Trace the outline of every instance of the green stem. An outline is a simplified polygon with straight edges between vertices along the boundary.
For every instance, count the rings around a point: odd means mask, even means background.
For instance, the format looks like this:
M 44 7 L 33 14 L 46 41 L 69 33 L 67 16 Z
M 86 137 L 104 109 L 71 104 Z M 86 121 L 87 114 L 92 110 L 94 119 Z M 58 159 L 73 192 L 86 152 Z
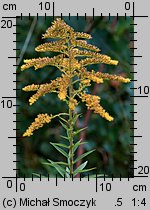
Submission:
M 74 175 L 73 174 L 73 154 L 74 156 L 73 151 L 73 112 L 70 108 L 69 106 L 69 126 L 70 124 L 69 133 L 69 139 L 70 143 L 69 150 L 69 164 L 70 176 Z M 70 79 L 69 90 L 69 101 L 73 96 L 73 87 L 72 78 Z M 71 64 L 71 57 L 70 55 L 71 49 L 70 45 L 69 47 L 69 51 L 68 49 L 69 53 L 69 72 L 72 73 Z
M 70 126 L 69 137 L 70 142 L 69 151 L 69 160 L 70 172 L 70 176 L 74 175 L 73 174 L 73 124 L 72 120 L 73 122 L 72 109 L 71 111 L 69 107 L 69 122 Z

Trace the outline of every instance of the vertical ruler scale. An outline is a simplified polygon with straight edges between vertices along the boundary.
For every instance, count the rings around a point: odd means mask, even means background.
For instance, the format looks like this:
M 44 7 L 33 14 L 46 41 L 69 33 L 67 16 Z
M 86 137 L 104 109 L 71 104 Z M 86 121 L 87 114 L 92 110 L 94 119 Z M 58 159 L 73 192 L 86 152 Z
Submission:
M 132 16 L 133 21 L 132 25 L 134 29 L 133 28 L 130 32 L 132 36 L 132 38 L 130 40 L 131 46 L 130 48 L 133 53 L 129 56 L 132 58 L 133 62 L 130 63 L 131 67 L 134 70 L 132 71 L 131 71 L 134 76 L 134 79 L 132 80 L 133 84 L 133 87 L 129 88 L 131 89 L 133 93 L 132 92 L 131 97 L 130 95 L 132 101 L 130 105 L 133 107 L 134 107 L 132 113 L 133 116 L 132 119 L 129 120 L 134 123 L 133 124 L 130 129 L 133 130 L 133 134 L 134 135 L 130 136 L 133 140 L 135 141 L 130 144 L 133 146 L 133 151 L 130 151 L 131 155 L 132 153 L 133 158 L 131 158 L 130 162 L 132 163 L 130 169 L 135 171 L 134 172 L 135 174 L 136 164 L 136 156 L 137 152 L 136 149 L 137 143 L 135 137 L 137 129 L 136 124 L 137 120 L 136 119 L 136 108 L 137 104 L 135 102 L 134 97 L 134 93 L 136 82 L 137 82 L 136 75 L 137 74 L 135 66 L 137 66 L 137 65 L 134 58 L 137 48 L 135 47 L 137 42 L 136 38 L 137 28 L 137 24 L 135 22 L 135 4 L 133 1 L 132 8 L 133 13 Z M 126 3 L 126 9 L 129 9 L 129 5 L 130 4 Z
M 0 150 L 1 178 L 1 209 L 10 208 L 20 209 L 24 208 L 31 209 L 35 207 L 42 209 L 46 208 L 57 209 L 55 208 L 66 209 L 72 208 L 77 209 L 85 208 L 94 209 L 107 208 L 115 209 L 120 207 L 123 209 L 135 209 L 138 207 L 146 210 L 150 208 L 149 172 L 149 136 L 148 132 L 149 126 L 148 118 L 149 112 L 149 74 L 148 70 L 149 62 L 148 44 L 149 40 L 149 16 L 147 1 L 143 0 L 142 2 L 134 1 L 121 2 L 117 0 L 111 3 L 110 1 L 92 1 L 90 2 L 77 0 L 72 2 L 66 0 L 62 2 L 57 0 L 53 1 L 32 1 L 22 2 L 18 0 L 11 2 L 2 0 L 0 4 L 0 9 L 1 13 L 0 18 L 1 24 L 0 28 L 1 60 L 0 94 L 1 100 L 1 105 L 0 109 L 1 113 L 1 145 Z M 28 179 L 25 173 L 20 175 L 20 170 L 19 165 L 20 159 L 18 159 L 22 149 L 18 143 L 22 138 L 20 133 L 19 122 L 21 126 L 21 115 L 19 111 L 19 101 L 22 96 L 20 82 L 16 77 L 21 73 L 15 68 L 19 69 L 26 50 L 25 46 L 29 44 L 32 33 L 41 17 L 46 21 L 50 16 L 55 20 L 55 16 L 59 16 L 63 19 L 66 15 L 70 21 L 73 15 L 79 20 L 80 16 L 84 16 L 85 22 L 90 15 L 94 21 L 98 15 L 102 19 L 106 17 L 111 21 L 111 16 L 116 16 L 116 21 L 122 16 L 126 20 L 129 16 L 133 21 L 130 25 L 130 62 L 131 75 L 133 75 L 130 102 L 132 118 L 130 120 L 132 125 L 130 128 L 132 134 L 130 137 L 130 144 L 131 152 L 130 165 L 128 177 L 123 178 L 121 172 L 116 179 L 113 174 L 109 177 L 105 174 L 100 178 L 90 178 L 90 177 L 77 179 L 72 177 L 68 179 L 64 176 L 64 178 L 50 178 L 49 173 L 45 179 L 40 173 L 39 178 L 34 178 L 34 174 Z M 30 28 L 25 40 L 15 38 L 21 36 L 17 30 L 18 25 L 17 23 L 22 21 L 25 16 L 32 21 Z M 18 48 L 20 42 L 24 42 L 24 48 Z M 132 172 L 134 169 L 134 176 Z
M 133 83 L 134 81 L 134 87 L 130 89 L 134 90 L 134 94 L 130 96 L 133 100 L 133 102 L 132 106 L 134 106 L 133 116 L 134 127 L 133 125 L 134 135 L 132 136 L 134 139 L 134 151 L 130 151 L 134 154 L 134 159 L 131 160 L 134 162 L 134 168 L 133 166 L 134 172 L 134 177 L 147 177 L 147 165 L 140 164 L 138 152 L 139 152 L 140 145 L 144 144 L 142 143 L 145 138 L 143 135 L 143 131 L 139 129 L 139 124 L 141 124 L 140 120 L 143 118 L 139 116 L 138 112 L 141 112 L 139 108 L 143 102 L 143 100 L 147 99 L 148 97 L 149 91 L 147 92 L 141 90 L 141 89 L 145 89 L 145 87 L 149 89 L 150 88 L 146 86 L 148 85 L 144 85 L 139 75 L 141 74 L 140 67 L 140 63 L 144 62 L 143 61 L 143 57 L 142 52 L 139 45 L 142 30 L 140 30 L 141 25 L 140 27 L 139 21 L 140 17 L 142 19 L 148 17 L 144 15 L 143 16 L 137 15 L 136 16 L 136 11 L 135 7 L 136 5 L 133 1 L 133 13 L 132 17 L 134 21 L 133 26 L 134 24 L 134 31 L 132 32 L 134 35 L 133 41 L 131 38 L 131 43 L 132 41 L 133 45 L 134 54 L 130 56 L 134 58 L 134 62 L 130 65 L 134 67 L 133 75 L 134 73 L 134 78 Z M 145 173 L 142 171 L 145 170 Z

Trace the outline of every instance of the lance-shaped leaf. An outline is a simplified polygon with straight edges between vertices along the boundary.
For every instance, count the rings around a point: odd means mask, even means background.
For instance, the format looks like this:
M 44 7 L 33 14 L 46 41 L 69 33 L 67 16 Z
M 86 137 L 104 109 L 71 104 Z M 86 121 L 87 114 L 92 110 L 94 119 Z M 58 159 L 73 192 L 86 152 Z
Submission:
M 73 132 L 73 135 L 76 135 L 81 132 L 88 128 L 89 127 L 85 127 L 83 128 L 82 128 L 78 130 Z
M 58 147 L 58 144 L 50 142 L 50 144 L 64 156 L 67 158 L 68 158 L 68 154 L 62 149 L 61 149 L 59 145 Z
M 67 178 L 70 178 L 70 171 L 68 167 L 66 167 L 66 174 L 65 174 Z
M 73 124 L 75 124 L 77 120 L 82 114 L 77 114 L 75 111 L 72 121 L 73 119 Z
M 95 151 L 95 149 L 90 151 L 89 151 L 81 155 L 77 158 L 75 159 L 74 163 L 75 163 L 82 159 L 90 154 Z
M 62 177 L 63 177 L 66 172 L 65 169 L 56 163 L 49 159 L 47 160 L 51 163 L 51 167 L 52 165 L 59 173 Z
M 55 144 L 57 146 L 62 147 L 68 149 L 70 147 L 66 145 L 61 143 L 52 143 L 50 144 Z
M 87 143 L 88 142 L 83 142 L 80 140 L 74 144 L 73 147 L 73 154 L 81 144 L 82 145 L 83 145 Z
M 78 173 L 82 173 L 91 171 L 96 169 L 96 167 L 93 167 L 93 168 L 81 170 L 78 171 Z
M 69 130 L 69 127 L 63 123 L 64 122 L 59 121 L 65 130 Z
M 69 137 L 61 135 L 59 136 L 63 138 L 65 138 L 63 139 L 69 140 Z
M 61 120 L 68 124 L 68 121 L 62 117 L 60 116 L 58 116 Z
M 65 162 L 55 162 L 55 164 L 67 166 L 69 165 Z M 51 165 L 51 163 L 45 162 L 41 163 L 44 165 Z
M 88 162 L 89 161 L 86 161 L 80 165 L 73 173 L 74 177 L 75 176 L 83 170 L 86 166 Z

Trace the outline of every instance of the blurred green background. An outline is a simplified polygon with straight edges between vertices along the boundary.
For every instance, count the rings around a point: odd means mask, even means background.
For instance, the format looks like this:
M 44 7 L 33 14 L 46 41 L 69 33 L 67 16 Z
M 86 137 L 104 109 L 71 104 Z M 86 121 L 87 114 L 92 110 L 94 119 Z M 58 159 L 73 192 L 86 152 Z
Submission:
M 78 111 L 83 113 L 76 126 L 80 128 L 87 123 L 88 127 L 86 133 L 82 133 L 88 143 L 83 148 L 84 152 L 88 151 L 95 148 L 95 152 L 85 158 L 89 160 L 88 167 L 97 167 L 97 174 L 105 173 L 109 176 L 120 177 L 118 176 L 126 177 L 133 174 L 133 170 L 128 169 L 132 166 L 129 160 L 132 158 L 130 152 L 133 148 L 129 144 L 134 140 L 129 137 L 133 132 L 130 128 L 133 124 L 129 121 L 132 117 L 132 106 L 130 106 L 131 100 L 130 96 L 132 92 L 129 88 L 133 86 L 132 82 L 129 84 L 123 84 L 113 81 L 98 85 L 93 84 L 88 89 L 88 93 L 95 93 L 101 97 L 101 104 L 114 118 L 114 122 L 109 122 L 95 114 L 88 112 L 84 104 L 79 104 Z M 109 17 L 95 17 L 94 21 L 90 16 L 85 21 L 84 17 L 79 17 L 78 22 L 76 17 L 71 17 L 70 21 L 68 17 L 62 18 L 77 31 L 90 33 L 93 38 L 88 42 L 99 47 L 102 54 L 106 54 L 119 61 L 119 66 L 99 65 L 94 65 L 90 68 L 96 71 L 101 71 L 110 73 L 119 74 L 132 79 L 130 62 L 132 63 L 130 56 L 132 53 L 130 47 L 132 47 L 130 41 L 131 36 L 130 31 L 134 30 L 131 25 L 132 21 L 128 16 L 126 20 L 120 16 L 118 21 L 116 17 L 107 18 Z M 20 147 L 22 154 L 16 157 L 21 162 L 17 165 L 20 170 L 20 176 L 26 175 L 26 177 L 31 177 L 33 173 L 40 173 L 43 175 L 50 174 L 50 177 L 54 177 L 56 172 L 52 167 L 45 166 L 41 163 L 49 158 L 55 161 L 61 161 L 65 158 L 59 154 L 48 142 L 62 142 L 60 135 L 64 135 L 64 131 L 59 122 L 58 119 L 54 119 L 51 123 L 36 131 L 34 135 L 29 138 L 20 138 L 17 142 Z M 51 56 L 55 53 L 38 53 L 34 50 L 36 46 L 47 41 L 41 39 L 41 36 L 51 24 L 53 17 L 47 17 L 47 19 L 40 17 L 36 21 L 36 17 L 23 17 L 23 19 L 17 19 L 17 34 L 17 38 L 18 42 L 16 48 L 21 50 L 17 52 L 17 56 L 22 56 L 17 65 L 23 65 L 23 59 Z M 17 111 L 21 113 L 17 118 L 21 122 L 16 125 L 20 129 L 17 136 L 22 136 L 23 133 L 39 113 L 55 114 L 66 110 L 65 102 L 60 101 L 55 93 L 48 94 L 41 98 L 33 105 L 29 107 L 28 98 L 35 92 L 24 92 L 20 90 L 16 94 L 21 98 L 17 101 L 20 106 Z M 46 83 L 60 75 L 60 72 L 54 67 L 49 66 L 36 71 L 32 68 L 23 72 L 20 71 L 20 67 L 17 67 L 17 78 L 20 82 L 17 87 L 20 89 L 25 86 L 32 83 L 37 84 Z

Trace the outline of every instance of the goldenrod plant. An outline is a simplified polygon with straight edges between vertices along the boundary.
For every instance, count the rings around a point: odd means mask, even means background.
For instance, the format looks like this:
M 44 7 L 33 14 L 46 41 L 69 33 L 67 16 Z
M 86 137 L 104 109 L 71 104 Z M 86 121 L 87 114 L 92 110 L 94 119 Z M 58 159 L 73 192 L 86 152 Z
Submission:
M 102 84 L 107 80 L 116 80 L 125 83 L 129 83 L 130 79 L 119 76 L 87 69 L 87 65 L 103 63 L 104 64 L 115 65 L 119 64 L 117 60 L 112 60 L 109 56 L 101 54 L 99 48 L 90 44 L 86 41 L 92 38 L 90 34 L 81 32 L 77 32 L 64 21 L 59 18 L 53 21 L 52 26 L 48 28 L 42 39 L 53 39 L 55 40 L 39 45 L 34 49 L 38 52 L 57 52 L 57 56 L 28 59 L 24 60 L 25 64 L 21 66 L 21 70 L 23 71 L 29 68 L 33 67 L 37 70 L 47 66 L 56 66 L 61 73 L 61 77 L 57 77 L 55 80 L 51 80 L 50 83 L 42 84 L 32 84 L 24 87 L 23 91 L 35 91 L 35 93 L 29 100 L 29 104 L 32 105 L 41 97 L 49 93 L 54 93 L 58 94 L 58 98 L 68 105 L 68 111 L 64 113 L 64 112 L 53 115 L 53 113 L 47 114 L 38 114 L 34 121 L 27 129 L 23 135 L 24 137 L 33 135 L 34 131 L 37 130 L 45 124 L 50 123 L 54 118 L 58 117 L 62 126 L 66 131 L 66 136 L 60 136 L 66 140 L 66 144 L 62 143 L 51 143 L 54 148 L 66 158 L 66 162 L 55 162 L 49 159 L 47 164 L 55 168 L 60 175 L 68 177 L 73 176 L 74 178 L 77 174 L 91 171 L 96 168 L 86 169 L 87 161 L 84 162 L 75 169 L 75 163 L 92 153 L 94 150 L 85 153 L 78 157 L 76 157 L 76 150 L 82 144 L 86 144 L 79 139 L 77 140 L 79 132 L 87 128 L 75 130 L 75 124 L 81 113 L 77 113 L 76 108 L 81 102 L 84 102 L 88 109 L 99 115 L 106 120 L 111 122 L 113 118 L 100 104 L 101 97 L 87 93 L 86 89 L 93 82 L 100 84 Z

